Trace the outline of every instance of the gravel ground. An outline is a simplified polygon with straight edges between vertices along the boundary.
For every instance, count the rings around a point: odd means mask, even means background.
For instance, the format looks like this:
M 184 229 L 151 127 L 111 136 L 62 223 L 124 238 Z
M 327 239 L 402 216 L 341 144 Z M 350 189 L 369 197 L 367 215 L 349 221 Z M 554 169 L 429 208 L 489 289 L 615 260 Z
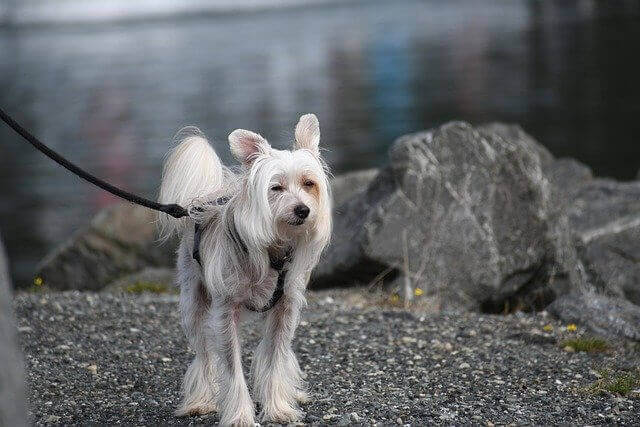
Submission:
M 628 370 L 640 366 L 638 345 L 613 343 L 613 349 L 602 353 L 568 352 L 559 343 L 567 337 L 582 333 L 579 326 L 575 333 L 543 314 L 498 316 L 474 314 L 423 314 L 364 304 L 357 290 L 312 293 L 295 341 L 295 349 L 307 378 L 313 401 L 303 406 L 308 424 L 351 424 L 355 423 L 408 424 L 575 423 L 579 424 L 636 423 L 640 421 L 640 400 L 634 397 L 596 396 L 584 390 L 598 378 L 597 369 Z M 179 383 L 191 356 L 180 328 L 175 295 L 126 295 L 67 292 L 46 294 L 19 294 L 15 301 L 21 338 L 24 347 L 32 418 L 36 423 L 215 424 L 218 415 L 176 419 L 172 413 L 179 400 Z M 246 331 L 245 348 L 254 349 L 258 336 L 249 325 Z M 246 367 L 250 362 L 250 352 L 245 352 Z

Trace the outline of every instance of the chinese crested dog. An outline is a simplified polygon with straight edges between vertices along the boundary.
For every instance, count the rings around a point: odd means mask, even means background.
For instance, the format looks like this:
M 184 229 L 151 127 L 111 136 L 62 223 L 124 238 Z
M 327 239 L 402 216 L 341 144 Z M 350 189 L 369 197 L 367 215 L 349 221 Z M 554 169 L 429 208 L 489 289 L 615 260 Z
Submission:
M 303 416 L 297 404 L 307 399 L 300 368 L 292 348 L 292 342 L 305 300 L 304 292 L 310 275 L 331 235 L 331 200 L 326 168 L 319 151 L 320 130 L 316 115 L 308 114 L 301 117 L 295 129 L 295 140 L 291 150 L 275 150 L 261 135 L 245 130 L 235 130 L 228 137 L 232 154 L 242 165 L 236 172 L 226 168 L 206 139 L 194 128 L 185 130 L 179 143 L 169 154 L 164 166 L 159 202 L 188 206 L 190 216 L 177 220 L 163 215 L 158 222 L 164 237 L 176 233 L 181 237 L 177 261 L 177 281 L 180 287 L 180 306 L 183 327 L 195 354 L 183 380 L 183 399 L 176 415 L 202 414 L 219 410 L 221 424 L 254 425 L 255 409 L 242 368 L 239 322 L 247 316 L 262 325 L 263 335 L 253 357 L 251 369 L 252 391 L 261 408 L 261 420 L 293 423 Z

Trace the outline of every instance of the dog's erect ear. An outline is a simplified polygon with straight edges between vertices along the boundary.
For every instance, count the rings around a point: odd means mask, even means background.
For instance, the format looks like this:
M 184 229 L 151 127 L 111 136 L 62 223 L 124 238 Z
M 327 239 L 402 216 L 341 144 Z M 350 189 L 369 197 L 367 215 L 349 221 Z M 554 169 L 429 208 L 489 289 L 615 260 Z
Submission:
M 309 149 L 314 155 L 318 156 L 319 154 L 320 131 L 318 119 L 314 114 L 306 114 L 301 116 L 295 128 L 295 140 L 294 149 Z
M 265 153 L 269 150 L 270 146 L 266 140 L 259 134 L 243 129 L 235 129 L 228 137 L 232 154 L 236 157 L 237 160 L 246 165 L 250 165 L 260 153 Z

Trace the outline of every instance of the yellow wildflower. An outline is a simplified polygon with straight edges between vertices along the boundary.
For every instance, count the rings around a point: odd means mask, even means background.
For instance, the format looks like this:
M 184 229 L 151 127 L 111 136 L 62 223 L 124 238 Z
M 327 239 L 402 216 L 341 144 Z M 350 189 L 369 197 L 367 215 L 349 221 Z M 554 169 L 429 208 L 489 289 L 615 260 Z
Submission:
M 391 302 L 396 303 L 399 301 L 400 297 L 397 293 L 395 293 L 391 295 Z
M 417 287 L 416 289 L 415 287 L 414 294 L 416 296 L 421 296 L 423 294 L 423 290 L 421 288 Z
M 572 324 L 567 325 L 566 330 L 571 332 L 575 332 L 577 329 L 577 325 L 572 323 Z
M 35 276 L 33 283 L 37 286 L 42 286 L 43 284 L 43 279 L 41 277 L 37 276 L 36 278 Z
M 553 326 L 550 324 L 546 324 L 548 325 L 545 325 L 542 329 L 547 332 L 553 331 Z

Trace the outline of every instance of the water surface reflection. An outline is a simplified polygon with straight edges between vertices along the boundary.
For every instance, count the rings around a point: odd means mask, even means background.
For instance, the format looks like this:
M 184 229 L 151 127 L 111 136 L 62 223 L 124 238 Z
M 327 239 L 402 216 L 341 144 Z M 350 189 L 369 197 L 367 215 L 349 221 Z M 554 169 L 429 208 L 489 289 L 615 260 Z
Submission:
M 496 120 L 518 122 L 557 155 L 574 155 L 592 166 L 599 173 L 629 180 L 639 168 L 640 64 L 633 56 L 640 46 L 640 17 L 636 2 L 609 3 L 585 1 L 544 2 L 532 1 L 484 1 L 481 8 L 473 1 L 410 1 L 372 2 L 260 13 L 124 24 L 0 29 L 0 103 L 52 146 L 95 174 L 133 191 L 152 196 L 157 190 L 161 161 L 172 135 L 184 124 L 197 124 L 211 137 L 224 160 L 230 161 L 225 135 L 239 126 L 259 131 L 279 147 L 290 143 L 296 118 L 305 111 L 318 113 L 328 160 L 336 172 L 379 165 L 394 137 L 457 118 L 477 123 Z M 0 226 L 7 243 L 15 275 L 23 284 L 33 270 L 35 262 L 114 198 L 68 174 L 25 145 L 4 127 L 0 128 Z

